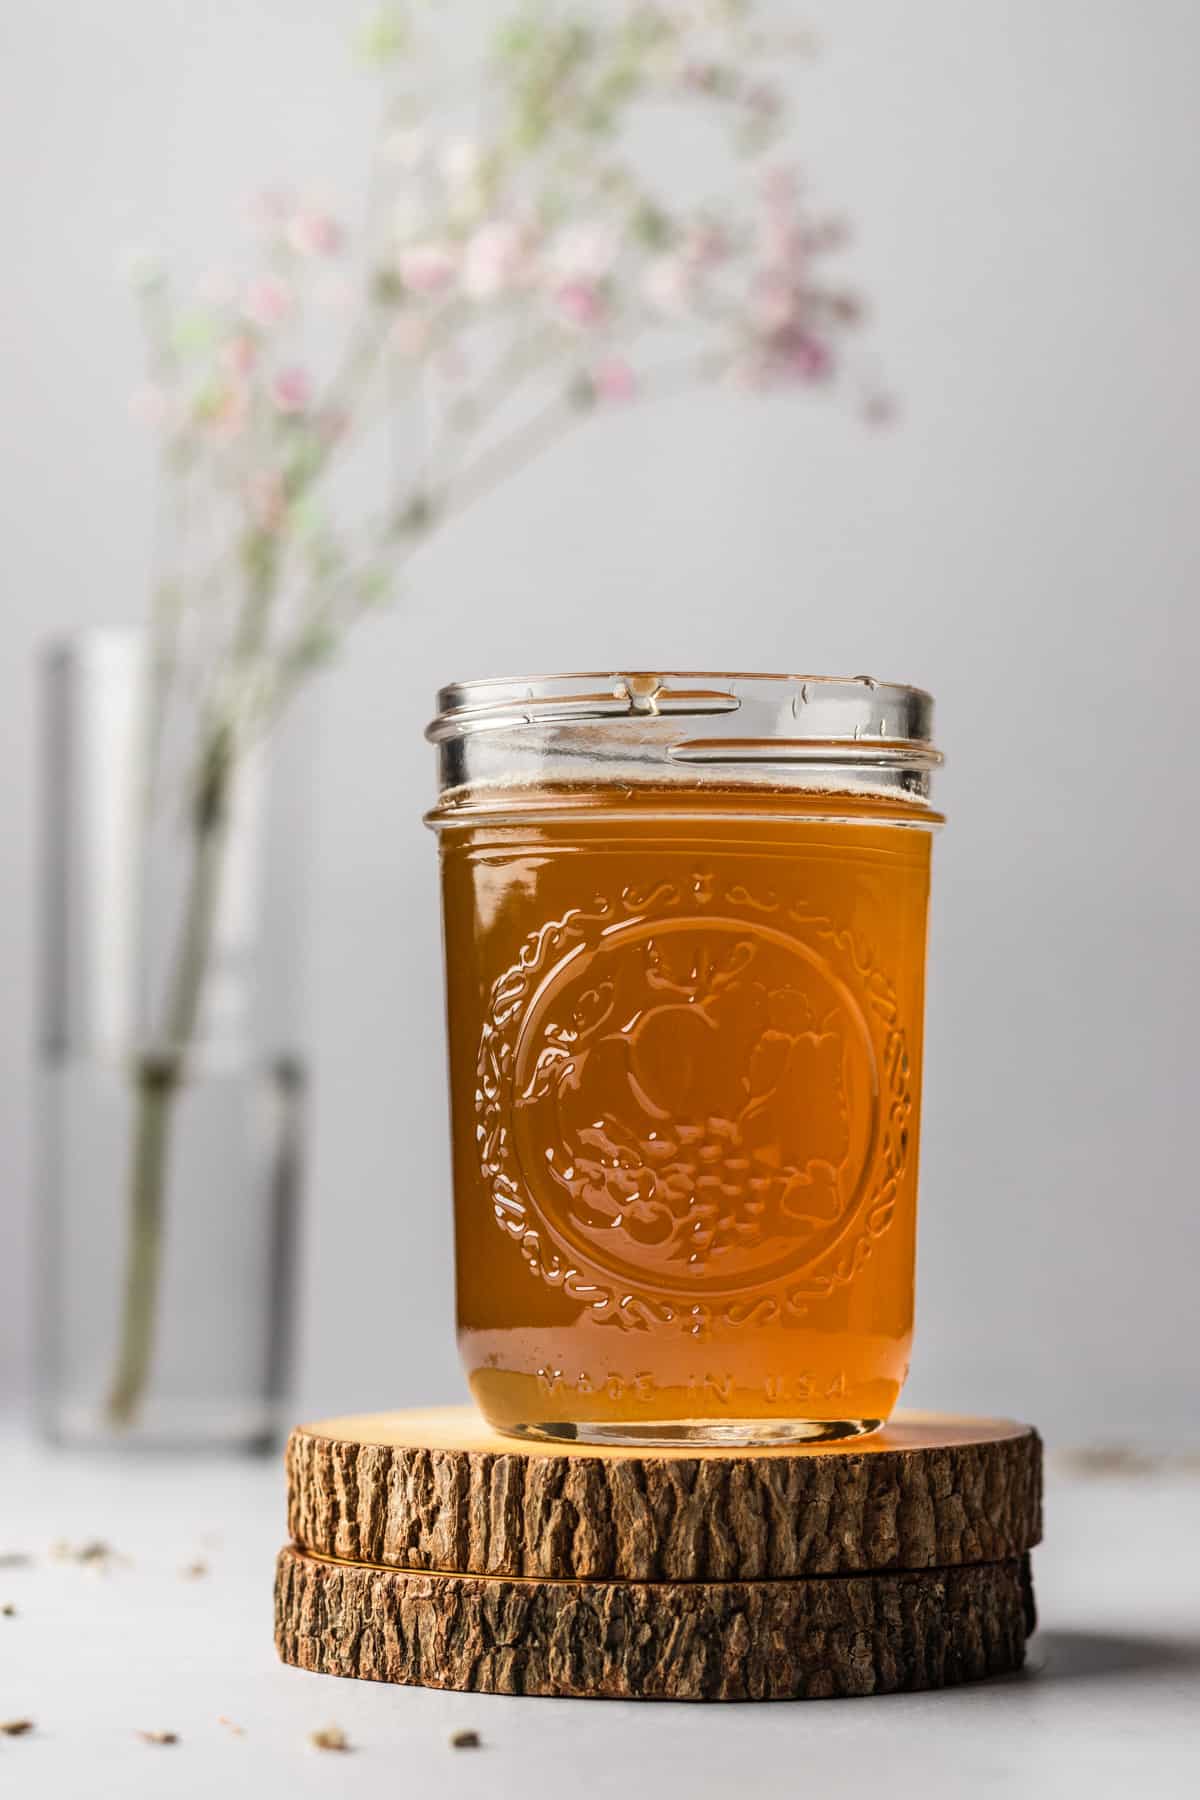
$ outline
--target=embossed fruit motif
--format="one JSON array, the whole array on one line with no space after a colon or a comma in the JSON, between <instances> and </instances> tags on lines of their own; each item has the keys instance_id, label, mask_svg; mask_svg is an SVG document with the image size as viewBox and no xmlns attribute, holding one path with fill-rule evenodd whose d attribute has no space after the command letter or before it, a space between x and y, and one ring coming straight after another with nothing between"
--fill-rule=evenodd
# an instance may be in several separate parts
<instances>
[{"instance_id":1,"label":"embossed fruit motif","mask_svg":"<svg viewBox=\"0 0 1200 1800\"><path fill-rule=\"evenodd\" d=\"M514 1123L522 1164L542 1211L604 1268L621 1268L688 1285L737 1281L766 1262L826 1242L851 1206L870 1136L871 1051L854 1004L822 966L794 943L737 921L712 920L639 928L603 944L551 987L522 1041ZM851 1087L868 1103L851 1106Z\"/></svg>"}]
</instances>

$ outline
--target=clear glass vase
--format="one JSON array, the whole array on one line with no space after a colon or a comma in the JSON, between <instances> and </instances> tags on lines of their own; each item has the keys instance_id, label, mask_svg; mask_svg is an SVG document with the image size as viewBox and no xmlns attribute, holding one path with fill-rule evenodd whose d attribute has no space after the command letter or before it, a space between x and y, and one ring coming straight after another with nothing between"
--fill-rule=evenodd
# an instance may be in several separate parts
<instances>
[{"instance_id":1,"label":"clear glass vase","mask_svg":"<svg viewBox=\"0 0 1200 1800\"><path fill-rule=\"evenodd\" d=\"M141 636L117 631L83 635L51 650L44 671L43 971L40 1044L39 1287L38 1409L43 1428L55 1440L173 1447L268 1448L277 1438L288 1375L293 1262L303 1158L305 1072L296 1048L307 762L304 729L240 739L214 711L202 680L157 681Z\"/></svg>"}]
</instances>

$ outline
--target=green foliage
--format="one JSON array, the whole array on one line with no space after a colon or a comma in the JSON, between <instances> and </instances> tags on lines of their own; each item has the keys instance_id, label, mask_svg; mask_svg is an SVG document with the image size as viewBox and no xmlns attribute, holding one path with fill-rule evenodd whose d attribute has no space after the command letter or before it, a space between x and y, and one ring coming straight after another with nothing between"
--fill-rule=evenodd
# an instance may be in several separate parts
<instances>
[{"instance_id":1,"label":"green foliage","mask_svg":"<svg viewBox=\"0 0 1200 1800\"><path fill-rule=\"evenodd\" d=\"M368 65L375 68L383 68L394 62L410 47L411 32L406 10L396 5L379 5L371 12L360 28L358 35L357 46L360 57Z\"/></svg>"},{"instance_id":2,"label":"green foliage","mask_svg":"<svg viewBox=\"0 0 1200 1800\"><path fill-rule=\"evenodd\" d=\"M171 326L168 340L172 351L183 357L194 357L209 352L218 339L220 327L217 320L209 312L198 309L188 309L177 314Z\"/></svg>"}]
</instances>

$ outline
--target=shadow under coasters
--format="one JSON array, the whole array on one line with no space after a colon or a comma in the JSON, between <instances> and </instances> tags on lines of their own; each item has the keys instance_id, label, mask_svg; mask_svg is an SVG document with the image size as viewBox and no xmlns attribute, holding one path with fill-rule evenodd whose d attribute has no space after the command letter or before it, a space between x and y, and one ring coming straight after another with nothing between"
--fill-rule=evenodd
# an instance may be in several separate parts
<instances>
[{"instance_id":1,"label":"shadow under coasters","mask_svg":"<svg viewBox=\"0 0 1200 1800\"><path fill-rule=\"evenodd\" d=\"M1036 1430L1010 1421L900 1412L880 1433L850 1443L765 1449L631 1450L517 1441L494 1434L470 1408L451 1407L336 1419L296 1428L286 1451L290 1545L279 1554L275 1594L276 1644L284 1661L310 1671L428 1687L519 1695L700 1700L829 1698L932 1689L1009 1673L1021 1668L1035 1620L1028 1552L1041 1538L1042 1455Z\"/></svg>"}]
</instances>

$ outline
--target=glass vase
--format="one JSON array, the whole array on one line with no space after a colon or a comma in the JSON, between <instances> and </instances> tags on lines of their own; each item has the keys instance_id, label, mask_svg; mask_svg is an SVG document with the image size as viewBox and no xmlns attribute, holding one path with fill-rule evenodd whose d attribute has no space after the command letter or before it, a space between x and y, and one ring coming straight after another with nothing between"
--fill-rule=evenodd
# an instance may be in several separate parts
<instances>
[{"instance_id":1,"label":"glass vase","mask_svg":"<svg viewBox=\"0 0 1200 1800\"><path fill-rule=\"evenodd\" d=\"M40 1022L38 1413L46 1434L59 1441L192 1448L267 1448L276 1440L288 1377L293 1262L303 1161L305 1073L297 1042L306 761L304 728L266 735L239 734L236 713L216 715L202 679L179 671L164 684L139 633L89 633L52 648L44 665L43 965Z\"/></svg>"}]
</instances>

